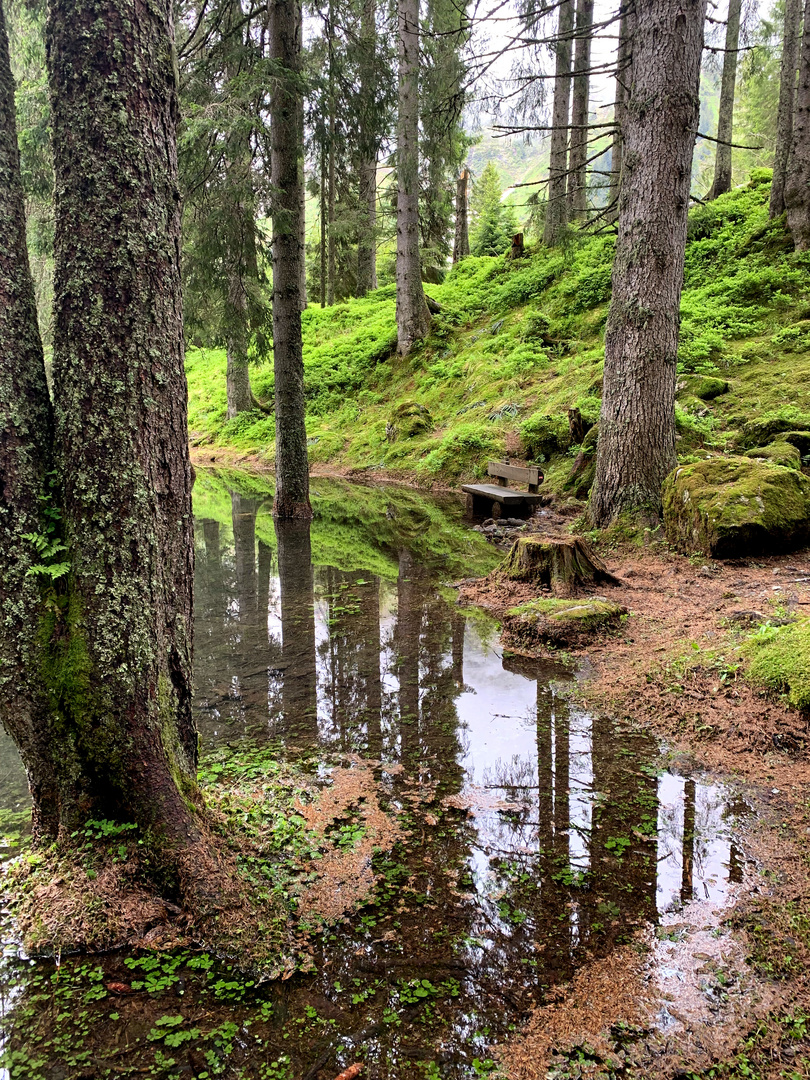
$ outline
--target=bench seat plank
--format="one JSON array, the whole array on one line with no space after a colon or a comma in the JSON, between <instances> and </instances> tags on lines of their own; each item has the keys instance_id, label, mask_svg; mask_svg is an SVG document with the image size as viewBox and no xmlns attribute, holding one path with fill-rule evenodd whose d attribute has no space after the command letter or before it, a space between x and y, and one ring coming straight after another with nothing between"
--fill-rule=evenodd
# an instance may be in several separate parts
<instances>
[{"instance_id":1,"label":"bench seat plank","mask_svg":"<svg viewBox=\"0 0 810 1080\"><path fill-rule=\"evenodd\" d=\"M471 484L469 485L462 485L461 490L468 494L485 497L507 506L529 503L537 503L547 501L544 494L524 492L489 484Z\"/></svg>"}]
</instances>

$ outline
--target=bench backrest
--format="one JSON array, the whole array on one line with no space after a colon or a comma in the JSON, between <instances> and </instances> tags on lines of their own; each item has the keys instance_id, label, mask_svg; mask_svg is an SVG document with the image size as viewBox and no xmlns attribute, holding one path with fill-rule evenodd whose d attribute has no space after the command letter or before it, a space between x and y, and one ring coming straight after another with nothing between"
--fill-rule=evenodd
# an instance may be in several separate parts
<instances>
[{"instance_id":1,"label":"bench backrest","mask_svg":"<svg viewBox=\"0 0 810 1080\"><path fill-rule=\"evenodd\" d=\"M536 487L542 481L542 474L539 468L535 466L527 467L519 467L496 461L489 461L487 469L488 475L508 480L525 483L531 487Z\"/></svg>"}]
</instances>

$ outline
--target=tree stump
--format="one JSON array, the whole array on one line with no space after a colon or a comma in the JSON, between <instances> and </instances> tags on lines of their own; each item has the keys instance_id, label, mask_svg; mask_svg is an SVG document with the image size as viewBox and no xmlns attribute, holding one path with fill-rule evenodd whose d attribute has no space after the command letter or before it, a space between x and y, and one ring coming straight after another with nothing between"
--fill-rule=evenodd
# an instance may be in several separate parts
<instances>
[{"instance_id":1,"label":"tree stump","mask_svg":"<svg viewBox=\"0 0 810 1080\"><path fill-rule=\"evenodd\" d=\"M511 248L509 254L510 259L515 260L523 257L525 253L524 242L524 235L522 232L514 235L512 241Z\"/></svg>"},{"instance_id":2,"label":"tree stump","mask_svg":"<svg viewBox=\"0 0 810 1080\"><path fill-rule=\"evenodd\" d=\"M620 580L613 575L583 537L552 538L527 536L519 538L512 547L502 568L503 575L511 580L549 586L555 596L573 596L580 587L589 587L596 583L621 584Z\"/></svg>"}]
</instances>

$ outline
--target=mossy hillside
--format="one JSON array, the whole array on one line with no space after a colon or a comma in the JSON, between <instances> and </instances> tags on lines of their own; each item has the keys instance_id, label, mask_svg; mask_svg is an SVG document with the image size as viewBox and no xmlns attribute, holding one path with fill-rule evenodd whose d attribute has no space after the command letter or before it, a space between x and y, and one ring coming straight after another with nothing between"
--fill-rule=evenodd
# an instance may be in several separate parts
<instances>
[{"instance_id":1,"label":"mossy hillside","mask_svg":"<svg viewBox=\"0 0 810 1080\"><path fill-rule=\"evenodd\" d=\"M577 406L588 423L598 417L613 245L610 237L586 237L563 250L533 249L525 259L469 258L452 270L444 284L425 288L442 305L427 342L407 358L395 357L394 287L326 309L310 306L303 318L310 459L345 466L380 466L453 481L482 474L488 457L505 453L546 462L546 485L561 491L577 452L567 433L567 409ZM810 253L793 253L782 221L768 222L769 175L760 169L749 184L695 210L690 217L683 299L677 420L681 461L706 449L718 453L737 446L744 426L760 420L776 421L780 431L810 431ZM258 412L225 421L224 352L190 350L188 360L192 438L273 456L274 420ZM272 371L267 365L253 370L254 389L262 400L272 398ZM417 409L426 422L411 432L397 431L397 415L404 407ZM769 444L774 435L748 442L741 450Z\"/></svg>"},{"instance_id":2,"label":"mossy hillside","mask_svg":"<svg viewBox=\"0 0 810 1080\"><path fill-rule=\"evenodd\" d=\"M750 660L746 675L750 681L775 692L785 694L791 705L804 710L810 709L810 619L802 619L790 625L779 627L764 624L743 647L743 654Z\"/></svg>"},{"instance_id":3,"label":"mossy hillside","mask_svg":"<svg viewBox=\"0 0 810 1080\"><path fill-rule=\"evenodd\" d=\"M458 500L434 500L409 489L352 483L335 478L321 478L311 480L311 494L315 516L311 528L312 559L315 566L331 566L347 571L365 571L389 580L397 579L399 552L404 549L415 555L421 564L455 577L474 572L487 573L499 560L491 545L462 523L462 506ZM196 518L219 521L229 536L232 525L231 490L256 501L256 538L274 551L277 545L272 509L274 478L241 470L199 470L194 489L194 510Z\"/></svg>"},{"instance_id":4,"label":"mossy hillside","mask_svg":"<svg viewBox=\"0 0 810 1080\"><path fill-rule=\"evenodd\" d=\"M731 557L751 554L759 551L785 549L796 546L810 537L810 480L792 468L756 458L730 457L715 457L677 468L667 477L663 487L664 522L667 538L678 550L720 557Z\"/></svg>"}]
</instances>

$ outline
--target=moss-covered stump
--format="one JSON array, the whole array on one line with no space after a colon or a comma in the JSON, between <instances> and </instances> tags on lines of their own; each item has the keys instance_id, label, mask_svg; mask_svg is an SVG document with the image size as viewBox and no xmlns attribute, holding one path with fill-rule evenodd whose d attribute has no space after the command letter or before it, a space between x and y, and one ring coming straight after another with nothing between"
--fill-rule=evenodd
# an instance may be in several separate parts
<instances>
[{"instance_id":1,"label":"moss-covered stump","mask_svg":"<svg viewBox=\"0 0 810 1080\"><path fill-rule=\"evenodd\" d=\"M664 524L668 541L684 553L697 552L716 557L730 557L784 550L801 545L810 539L810 481L795 469L741 457L737 458L713 458L676 469L666 478L663 487Z\"/></svg>"},{"instance_id":2,"label":"moss-covered stump","mask_svg":"<svg viewBox=\"0 0 810 1080\"><path fill-rule=\"evenodd\" d=\"M572 596L582 587L589 587L598 582L618 584L618 579L610 572L585 539L580 537L552 538L537 536L525 536L516 540L507 557L501 571L505 577L511 580L549 587L556 596Z\"/></svg>"},{"instance_id":3,"label":"moss-covered stump","mask_svg":"<svg viewBox=\"0 0 810 1080\"><path fill-rule=\"evenodd\" d=\"M801 454L797 448L785 440L777 440L767 446L758 447L746 452L745 457L797 470L801 469Z\"/></svg>"},{"instance_id":4,"label":"moss-covered stump","mask_svg":"<svg viewBox=\"0 0 810 1080\"><path fill-rule=\"evenodd\" d=\"M503 618L502 637L503 644L516 649L529 650L550 645L556 647L578 647L584 645L596 635L616 629L628 612L622 606L597 598L590 598L580 601L549 598L542 598L527 602L509 611Z\"/></svg>"}]
</instances>

